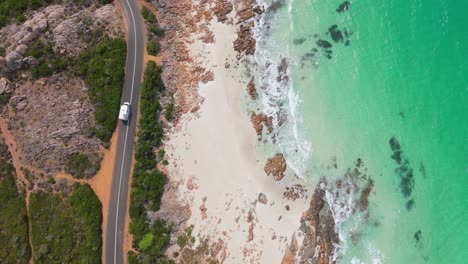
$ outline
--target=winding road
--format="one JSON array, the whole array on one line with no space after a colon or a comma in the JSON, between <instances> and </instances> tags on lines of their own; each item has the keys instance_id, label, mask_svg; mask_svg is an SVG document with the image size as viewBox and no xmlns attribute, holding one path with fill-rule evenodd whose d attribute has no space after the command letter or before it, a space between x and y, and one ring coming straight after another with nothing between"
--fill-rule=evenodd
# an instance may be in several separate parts
<instances>
[{"instance_id":1,"label":"winding road","mask_svg":"<svg viewBox=\"0 0 468 264\"><path fill-rule=\"evenodd\" d=\"M131 116L129 121L126 125L119 121L118 128L117 150L112 178L112 185L109 203L105 240L105 263L110 264L124 264L124 259L123 248L125 221L128 192L128 182L132 164L133 150L133 146L137 120L136 115L138 109L139 91L143 67L144 37L144 28L138 4L135 0L119 0L123 9L127 23L127 55L124 84L121 101L131 103Z\"/></svg>"}]
</instances>

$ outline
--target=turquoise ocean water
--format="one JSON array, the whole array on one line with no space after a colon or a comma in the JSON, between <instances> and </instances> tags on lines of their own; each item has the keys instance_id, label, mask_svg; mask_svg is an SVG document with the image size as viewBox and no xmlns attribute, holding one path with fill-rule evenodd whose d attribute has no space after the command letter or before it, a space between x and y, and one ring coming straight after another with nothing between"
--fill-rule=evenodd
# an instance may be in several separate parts
<instances>
[{"instance_id":1,"label":"turquoise ocean water","mask_svg":"<svg viewBox=\"0 0 468 264\"><path fill-rule=\"evenodd\" d=\"M376 186L369 199L369 219L343 219L341 231L343 241L339 259L339 263L468 263L468 106L468 2L461 0L352 0L344 12L336 12L342 1L332 0L286 0L275 3L266 13L257 33L259 38L255 60L259 67L257 86L261 87L263 111L274 116L276 123L283 123L279 130L279 145L285 153L289 164L298 174L314 184L320 176L332 177L323 166L335 155L339 171L352 167L358 157L363 160ZM282 64L287 66L286 79L277 78ZM353 242L350 238L351 233L355 234Z\"/></svg>"}]
</instances>

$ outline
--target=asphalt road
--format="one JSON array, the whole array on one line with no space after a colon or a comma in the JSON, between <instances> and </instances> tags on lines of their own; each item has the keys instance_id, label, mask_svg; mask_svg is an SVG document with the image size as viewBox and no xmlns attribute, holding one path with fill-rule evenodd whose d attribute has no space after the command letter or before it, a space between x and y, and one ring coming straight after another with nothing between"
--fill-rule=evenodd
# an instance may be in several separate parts
<instances>
[{"instance_id":1,"label":"asphalt road","mask_svg":"<svg viewBox=\"0 0 468 264\"><path fill-rule=\"evenodd\" d=\"M105 264L124 264L123 252L124 230L128 191L128 183L133 154L133 146L136 126L140 83L143 66L144 38L144 30L143 23L136 0L119 0L124 11L128 26L127 47L127 60L126 64L124 85L122 95L121 102L130 102L131 106L130 118L129 122L125 124L119 121L118 128L117 150L112 178L112 184L109 205L106 231L105 252Z\"/></svg>"}]
</instances>

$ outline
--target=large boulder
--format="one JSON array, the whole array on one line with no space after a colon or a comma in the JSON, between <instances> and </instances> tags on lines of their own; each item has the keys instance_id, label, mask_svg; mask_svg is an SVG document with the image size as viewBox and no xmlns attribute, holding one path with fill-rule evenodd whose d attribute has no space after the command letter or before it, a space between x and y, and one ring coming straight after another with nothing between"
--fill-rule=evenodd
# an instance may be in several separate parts
<instances>
[{"instance_id":1,"label":"large boulder","mask_svg":"<svg viewBox=\"0 0 468 264\"><path fill-rule=\"evenodd\" d=\"M0 81L0 95L4 94L6 91L9 84L8 80L5 78L1 78Z\"/></svg>"},{"instance_id":2,"label":"large boulder","mask_svg":"<svg viewBox=\"0 0 468 264\"><path fill-rule=\"evenodd\" d=\"M24 55L28 49L28 46L24 44L21 44L17 46L15 50L17 52L22 55Z\"/></svg>"},{"instance_id":3,"label":"large boulder","mask_svg":"<svg viewBox=\"0 0 468 264\"><path fill-rule=\"evenodd\" d=\"M23 58L23 62L27 64L29 66L34 67L38 66L40 62L39 61L39 60L31 56L30 56Z\"/></svg>"},{"instance_id":4,"label":"large boulder","mask_svg":"<svg viewBox=\"0 0 468 264\"><path fill-rule=\"evenodd\" d=\"M15 71L20 69L22 67L23 63L23 56L15 50L6 55L6 71L9 72Z\"/></svg>"}]
</instances>

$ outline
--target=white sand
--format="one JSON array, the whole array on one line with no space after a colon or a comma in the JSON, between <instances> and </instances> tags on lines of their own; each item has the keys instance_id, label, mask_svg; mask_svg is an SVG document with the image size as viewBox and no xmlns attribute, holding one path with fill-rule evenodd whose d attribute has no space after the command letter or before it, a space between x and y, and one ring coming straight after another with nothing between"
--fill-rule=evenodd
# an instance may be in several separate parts
<instances>
[{"instance_id":1,"label":"white sand","mask_svg":"<svg viewBox=\"0 0 468 264\"><path fill-rule=\"evenodd\" d=\"M287 245L300 223L300 215L309 207L306 198L299 199L294 202L282 198L285 187L295 183L305 183L288 175L279 183L264 173L265 158L260 156L257 144L257 137L250 121L249 114L243 104L247 98L245 77L242 69L235 69L236 61L232 43L236 35L234 26L213 22L211 29L215 36L215 43L205 44L198 40L190 47L194 57L203 61L202 66L214 72L214 81L199 86L199 93L205 100L196 116L188 113L181 122L181 132L170 135L170 141L166 143L166 149L171 158L169 168L172 176L185 183L179 187L181 203L190 202L192 214L187 225L194 224L193 236L198 237L209 237L211 241L217 241L220 237L227 245L227 257L224 263L280 263ZM251 209L254 217L253 241L247 242L249 224L246 217ZM192 174L199 189L189 190L185 184ZM269 199L266 205L256 202L260 191ZM206 219L203 219L200 207L205 196ZM227 61L231 64L230 70L223 67ZM284 205L289 205L291 209L287 211Z\"/></svg>"}]
</instances>

